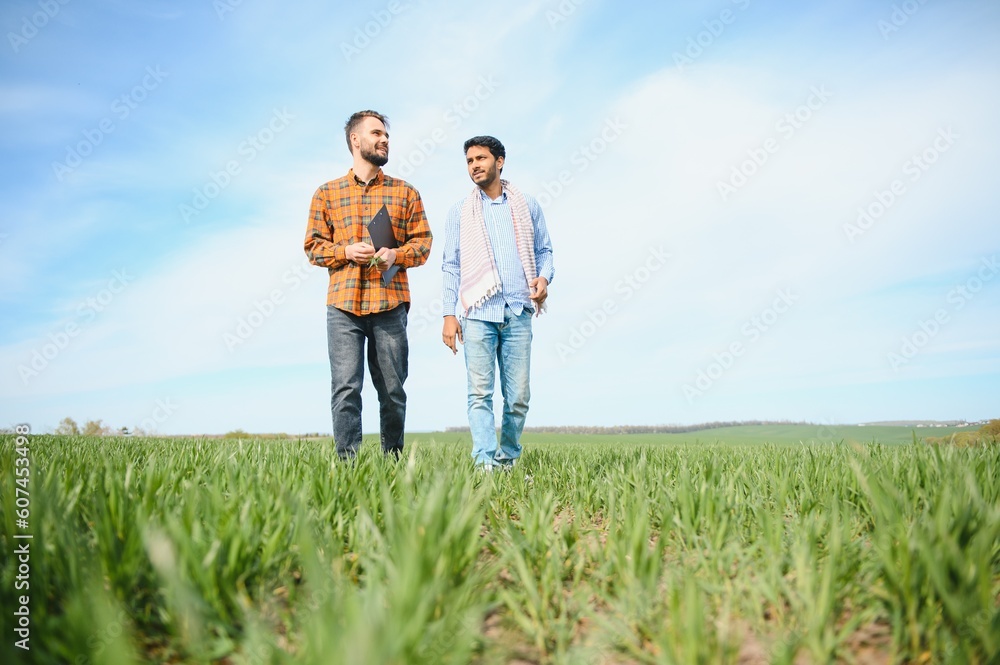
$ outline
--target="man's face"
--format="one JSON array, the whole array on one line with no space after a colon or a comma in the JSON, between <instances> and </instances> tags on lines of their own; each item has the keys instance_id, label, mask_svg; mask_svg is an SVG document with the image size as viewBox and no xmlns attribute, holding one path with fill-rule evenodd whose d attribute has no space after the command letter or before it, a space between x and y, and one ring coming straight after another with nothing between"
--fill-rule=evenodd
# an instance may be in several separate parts
<instances>
[{"instance_id":1,"label":"man's face","mask_svg":"<svg viewBox=\"0 0 1000 665\"><path fill-rule=\"evenodd\" d=\"M388 142L389 136L383 123L375 117L367 116L362 121L352 136L356 136L360 144L359 148L361 157L373 165L379 167L384 166L388 160Z\"/></svg>"},{"instance_id":2,"label":"man's face","mask_svg":"<svg viewBox=\"0 0 1000 665\"><path fill-rule=\"evenodd\" d=\"M475 183L482 188L489 188L499 177L499 171L503 165L504 157L494 158L488 148L481 146L471 146L467 152L467 165L470 176Z\"/></svg>"}]
</instances>

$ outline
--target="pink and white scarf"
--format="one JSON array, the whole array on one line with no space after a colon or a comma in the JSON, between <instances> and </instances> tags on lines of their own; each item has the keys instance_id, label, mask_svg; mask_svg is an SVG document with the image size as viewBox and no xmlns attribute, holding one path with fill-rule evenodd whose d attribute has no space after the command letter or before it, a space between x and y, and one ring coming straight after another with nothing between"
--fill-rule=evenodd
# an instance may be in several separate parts
<instances>
[{"instance_id":1,"label":"pink and white scarf","mask_svg":"<svg viewBox=\"0 0 1000 665\"><path fill-rule=\"evenodd\" d=\"M464 317L470 309L479 306L500 290L501 284L492 248L486 228L481 197L478 185L465 200L461 209L459 246L460 256L460 279L459 296ZM512 216L517 250L528 284L537 276L534 252L533 224L525 196L506 180L501 180L502 190L506 192Z\"/></svg>"}]
</instances>

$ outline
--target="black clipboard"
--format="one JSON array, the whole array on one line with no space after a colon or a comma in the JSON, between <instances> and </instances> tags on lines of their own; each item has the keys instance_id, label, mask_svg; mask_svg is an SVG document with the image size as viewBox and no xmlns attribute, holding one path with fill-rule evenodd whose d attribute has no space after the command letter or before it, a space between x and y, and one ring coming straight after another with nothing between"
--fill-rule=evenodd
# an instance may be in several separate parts
<instances>
[{"instance_id":1,"label":"black clipboard","mask_svg":"<svg viewBox=\"0 0 1000 665\"><path fill-rule=\"evenodd\" d=\"M369 235L376 250L384 248L396 249L399 245L393 232L391 219L384 204L367 225ZM388 285L399 269L399 265L395 264L382 272L383 284Z\"/></svg>"}]
</instances>

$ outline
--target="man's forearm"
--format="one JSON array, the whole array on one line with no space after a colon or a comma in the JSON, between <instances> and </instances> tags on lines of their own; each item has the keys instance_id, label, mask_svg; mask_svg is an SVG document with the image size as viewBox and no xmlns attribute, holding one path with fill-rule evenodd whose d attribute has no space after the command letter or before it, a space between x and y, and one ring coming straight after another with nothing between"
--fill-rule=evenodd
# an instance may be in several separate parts
<instances>
[{"instance_id":1,"label":"man's forearm","mask_svg":"<svg viewBox=\"0 0 1000 665\"><path fill-rule=\"evenodd\" d=\"M314 196L311 202L304 247L308 259L313 265L329 268L338 268L347 263L346 250L347 242L336 242L330 234L331 233L327 210L326 199L321 188Z\"/></svg>"},{"instance_id":2,"label":"man's forearm","mask_svg":"<svg viewBox=\"0 0 1000 665\"><path fill-rule=\"evenodd\" d=\"M346 245L334 243L314 233L311 237L307 238L304 247L308 260L316 266L329 268L338 268L348 263L346 256Z\"/></svg>"},{"instance_id":3,"label":"man's forearm","mask_svg":"<svg viewBox=\"0 0 1000 665\"><path fill-rule=\"evenodd\" d=\"M397 255L396 264L403 268L409 268L418 267L426 263L430 253L431 243L431 237L427 237L413 238L397 248Z\"/></svg>"}]
</instances>

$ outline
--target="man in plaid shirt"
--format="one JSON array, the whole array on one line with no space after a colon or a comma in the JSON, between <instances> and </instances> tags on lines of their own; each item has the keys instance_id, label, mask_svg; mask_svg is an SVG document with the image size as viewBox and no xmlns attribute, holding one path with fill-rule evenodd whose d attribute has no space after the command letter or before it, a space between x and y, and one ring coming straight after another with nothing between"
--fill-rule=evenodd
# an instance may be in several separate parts
<instances>
[{"instance_id":1,"label":"man in plaid shirt","mask_svg":"<svg viewBox=\"0 0 1000 665\"><path fill-rule=\"evenodd\" d=\"M420 194L408 182L385 175L381 168L388 161L388 119L373 110L354 112L345 125L346 140L354 161L347 175L322 185L313 196L304 245L310 263L328 269L327 322L329 359L331 368L331 406L334 438L340 458L356 456L362 437L361 402L366 341L369 371L379 399L381 445L384 452L398 454L403 448L406 396L403 387L408 371L408 344L406 327L410 298L406 269L424 265L430 252L432 236ZM387 210L398 247L374 249L366 226L384 205ZM381 274L395 264L400 269L386 285Z\"/></svg>"}]
</instances>

